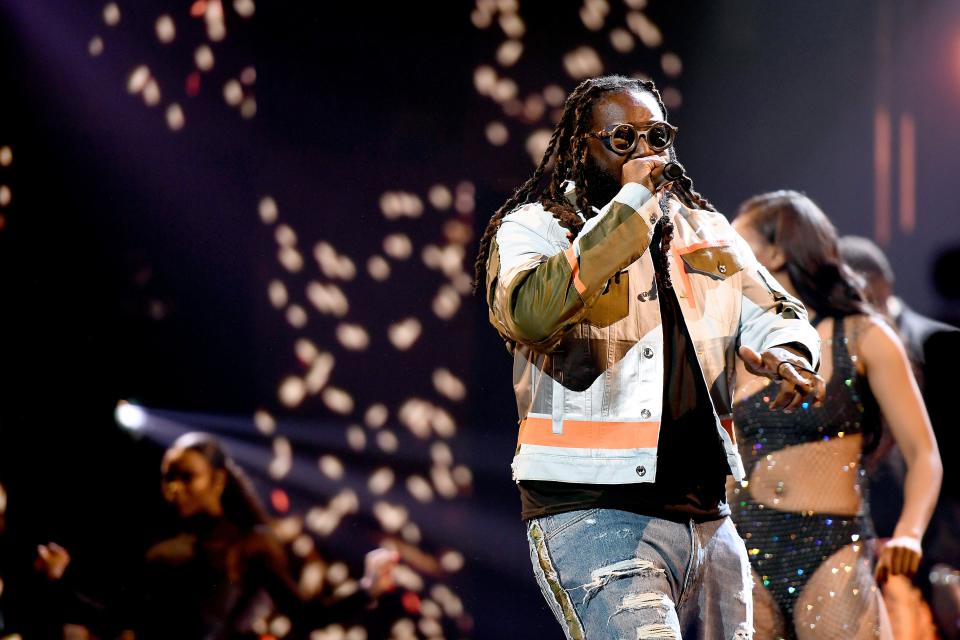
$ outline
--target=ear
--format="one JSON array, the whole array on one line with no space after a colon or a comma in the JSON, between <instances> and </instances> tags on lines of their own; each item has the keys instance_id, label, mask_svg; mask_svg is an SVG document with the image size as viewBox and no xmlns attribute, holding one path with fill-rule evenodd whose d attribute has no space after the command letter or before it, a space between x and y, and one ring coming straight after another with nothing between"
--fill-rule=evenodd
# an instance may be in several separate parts
<instances>
[{"instance_id":1,"label":"ear","mask_svg":"<svg viewBox=\"0 0 960 640\"><path fill-rule=\"evenodd\" d=\"M212 486L218 496L223 495L227 481L227 471L223 469L216 469L214 472Z\"/></svg>"},{"instance_id":2,"label":"ear","mask_svg":"<svg viewBox=\"0 0 960 640\"><path fill-rule=\"evenodd\" d=\"M771 273L775 273L781 271L785 268L786 260L786 255L780 246L776 245L769 245L767 253L765 257L766 267Z\"/></svg>"}]
</instances>

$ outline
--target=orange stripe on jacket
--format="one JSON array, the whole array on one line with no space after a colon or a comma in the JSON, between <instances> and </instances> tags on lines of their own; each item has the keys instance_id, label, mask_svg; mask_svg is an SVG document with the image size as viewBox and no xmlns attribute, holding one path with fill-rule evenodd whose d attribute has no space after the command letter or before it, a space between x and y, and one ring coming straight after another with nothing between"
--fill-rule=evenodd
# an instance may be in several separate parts
<instances>
[{"instance_id":1,"label":"orange stripe on jacket","mask_svg":"<svg viewBox=\"0 0 960 640\"><path fill-rule=\"evenodd\" d=\"M571 268L574 285L580 295L582 296L586 290L586 285L579 279L579 261L575 253L573 245L572 245L564 251L566 257Z\"/></svg>"},{"instance_id":2,"label":"orange stripe on jacket","mask_svg":"<svg viewBox=\"0 0 960 640\"><path fill-rule=\"evenodd\" d=\"M567 448L625 449L657 447L660 422L605 422L570 420L564 420L562 434L553 434L551 418L527 418L521 423L518 440L520 444L548 446Z\"/></svg>"},{"instance_id":3,"label":"orange stripe on jacket","mask_svg":"<svg viewBox=\"0 0 960 640\"><path fill-rule=\"evenodd\" d=\"M722 428L727 432L731 440L735 445L737 441L736 439L734 427L734 423L732 418L724 418L720 420Z\"/></svg>"}]
</instances>

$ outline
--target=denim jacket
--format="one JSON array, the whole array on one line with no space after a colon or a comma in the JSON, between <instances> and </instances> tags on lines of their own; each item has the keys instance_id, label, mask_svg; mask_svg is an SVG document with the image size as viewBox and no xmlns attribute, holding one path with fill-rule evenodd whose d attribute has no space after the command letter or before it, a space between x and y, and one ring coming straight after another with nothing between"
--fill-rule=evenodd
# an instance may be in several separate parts
<instances>
[{"instance_id":1,"label":"denim jacket","mask_svg":"<svg viewBox=\"0 0 960 640\"><path fill-rule=\"evenodd\" d=\"M737 481L746 476L734 440L731 416L736 350L742 344L759 352L778 345L799 344L807 348L816 366L820 351L819 336L807 321L804 306L786 292L758 262L747 244L719 213L687 208L671 197L667 206L675 228L669 259L673 290L658 291L649 247L656 220L661 216L660 199L639 184L629 183L595 216L587 221L572 243L566 229L538 203L526 204L504 217L493 243L487 265L486 293L490 321L505 340L514 357L513 380L520 421L518 444L512 466L515 480L549 480L576 483L619 484L656 481L657 449L663 394L663 334L658 295L676 295L701 368L730 471Z\"/></svg>"}]
</instances>

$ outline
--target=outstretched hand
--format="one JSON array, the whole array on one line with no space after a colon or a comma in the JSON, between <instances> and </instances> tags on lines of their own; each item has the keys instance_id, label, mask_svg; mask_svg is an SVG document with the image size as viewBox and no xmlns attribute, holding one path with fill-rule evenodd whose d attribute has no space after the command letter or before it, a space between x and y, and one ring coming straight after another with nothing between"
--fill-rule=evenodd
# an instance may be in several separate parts
<instances>
[{"instance_id":1,"label":"outstretched hand","mask_svg":"<svg viewBox=\"0 0 960 640\"><path fill-rule=\"evenodd\" d=\"M53 541L46 545L38 545L37 550L37 554L34 564L37 571L44 574L49 580L54 581L59 580L65 572L71 560L69 553L65 548Z\"/></svg>"},{"instance_id":2,"label":"outstretched hand","mask_svg":"<svg viewBox=\"0 0 960 640\"><path fill-rule=\"evenodd\" d=\"M759 354L746 346L741 346L738 351L739 356L750 373L768 378L780 383L779 393L768 405L771 410L782 409L786 412L791 412L804 402L808 402L816 406L820 406L825 394L825 382L811 367L805 359L784 348L775 347Z\"/></svg>"}]
</instances>

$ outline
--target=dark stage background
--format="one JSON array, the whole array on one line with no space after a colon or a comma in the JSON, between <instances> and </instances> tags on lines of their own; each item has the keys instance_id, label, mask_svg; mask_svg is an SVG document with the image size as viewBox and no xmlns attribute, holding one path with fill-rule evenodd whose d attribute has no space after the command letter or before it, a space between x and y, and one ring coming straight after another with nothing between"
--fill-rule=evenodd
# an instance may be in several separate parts
<instances>
[{"instance_id":1,"label":"dark stage background","mask_svg":"<svg viewBox=\"0 0 960 640\"><path fill-rule=\"evenodd\" d=\"M110 605L148 545L170 530L157 488L162 448L187 429L217 432L250 473L297 554L311 539L358 577L363 553L387 538L406 545L402 590L419 594L421 612L408 615L421 637L552 637L558 632L531 576L516 490L509 479L516 420L508 358L469 287L475 241L493 210L533 171L530 149L542 149L560 99L586 74L643 72L658 81L679 130L678 151L699 190L727 214L751 194L778 188L802 189L821 205L842 232L876 237L890 253L903 298L920 312L955 321L960 313L955 275L960 234L955 186L960 145L960 5L949 0L813 2L717 1L341 3L143 0L117 3L2 0L0 9L0 479L6 495L6 551L0 575L11 598L35 544L54 539L71 549L75 582L92 599Z\"/></svg>"}]
</instances>

